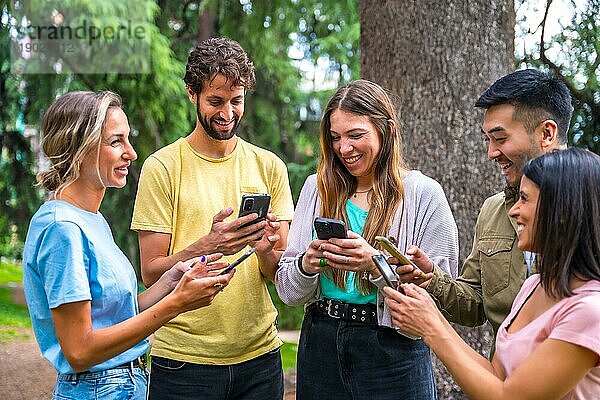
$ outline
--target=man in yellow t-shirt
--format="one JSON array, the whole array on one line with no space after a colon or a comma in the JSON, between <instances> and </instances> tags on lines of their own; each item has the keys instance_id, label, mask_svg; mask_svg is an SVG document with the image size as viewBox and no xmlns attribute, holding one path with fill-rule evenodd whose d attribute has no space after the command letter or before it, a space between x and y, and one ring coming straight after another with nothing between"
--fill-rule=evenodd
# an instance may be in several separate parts
<instances>
[{"instance_id":1,"label":"man in yellow t-shirt","mask_svg":"<svg viewBox=\"0 0 600 400\"><path fill-rule=\"evenodd\" d=\"M268 292L264 277L273 280L280 256L285 248L293 207L286 166L276 155L249 143L236 136L236 130L243 115L245 94L255 85L254 68L247 55L237 42L223 38L213 38L200 43L189 56L184 79L190 100L197 108L196 126L191 134L155 152L143 164L131 228L137 231L140 245L142 278L147 285L153 284L163 272L176 262L209 253L221 252L230 263L253 246L257 248L256 253L239 265L229 285L208 307L182 314L156 332L152 347L152 362L149 399L281 399L283 395L283 376L279 351L281 344L275 324L277 314ZM241 226L256 219L256 214L237 218L242 195L250 193L270 193L272 210L266 219L246 227Z\"/></svg>"}]
</instances>

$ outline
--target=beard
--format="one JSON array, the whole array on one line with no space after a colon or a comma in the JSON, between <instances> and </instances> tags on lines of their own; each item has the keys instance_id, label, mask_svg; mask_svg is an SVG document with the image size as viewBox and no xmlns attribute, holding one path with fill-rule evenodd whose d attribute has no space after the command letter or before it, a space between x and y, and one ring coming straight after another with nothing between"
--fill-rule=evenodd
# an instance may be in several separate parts
<instances>
[{"instance_id":1,"label":"beard","mask_svg":"<svg viewBox=\"0 0 600 400\"><path fill-rule=\"evenodd\" d=\"M203 116L199 106L199 102L197 100L197 117L201 124L205 132L213 139L222 141L231 139L234 136L239 125L239 117L236 115L233 116L233 126L230 131L224 132L219 132L212 127L212 123L216 124L215 120L218 119L214 117L209 120L207 116Z\"/></svg>"}]
</instances>

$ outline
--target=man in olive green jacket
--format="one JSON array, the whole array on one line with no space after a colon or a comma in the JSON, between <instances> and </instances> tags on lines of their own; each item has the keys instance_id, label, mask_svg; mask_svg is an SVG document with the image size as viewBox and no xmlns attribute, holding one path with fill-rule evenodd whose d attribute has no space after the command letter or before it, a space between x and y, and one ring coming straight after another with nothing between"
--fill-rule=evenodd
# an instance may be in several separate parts
<instances>
[{"instance_id":1,"label":"man in olive green jacket","mask_svg":"<svg viewBox=\"0 0 600 400\"><path fill-rule=\"evenodd\" d=\"M451 322L466 326L478 326L489 320L496 335L500 324L510 311L512 303L522 284L531 271L535 255L528 252L524 253L517 248L516 222L508 216L507 212L515 203L519 194L518 188L522 175L522 169L527 161L548 151L566 148L567 134L572 113L571 97L568 89L560 79L535 69L527 69L514 72L501 78L488 88L474 105L486 110L481 130L483 138L487 141L487 152L489 159L497 163L506 181L506 189L485 200L477 220L472 251L464 262L460 277L453 279L438 267L427 261L420 249L413 247L406 252L413 255L413 261L427 274L423 280L419 278L420 272L409 266L398 266L397 271L403 282L412 281L427 289L446 318Z\"/></svg>"}]
</instances>

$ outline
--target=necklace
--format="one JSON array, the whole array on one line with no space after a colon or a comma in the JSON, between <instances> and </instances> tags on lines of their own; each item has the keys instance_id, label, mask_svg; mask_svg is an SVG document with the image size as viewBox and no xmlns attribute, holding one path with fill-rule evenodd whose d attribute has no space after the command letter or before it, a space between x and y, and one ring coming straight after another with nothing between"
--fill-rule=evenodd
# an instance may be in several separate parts
<instances>
[{"instance_id":1,"label":"necklace","mask_svg":"<svg viewBox=\"0 0 600 400\"><path fill-rule=\"evenodd\" d=\"M353 195L353 198L357 198L357 196L358 194L367 193L371 191L372 191L372 187L366 190L360 191L356 190Z\"/></svg>"}]
</instances>

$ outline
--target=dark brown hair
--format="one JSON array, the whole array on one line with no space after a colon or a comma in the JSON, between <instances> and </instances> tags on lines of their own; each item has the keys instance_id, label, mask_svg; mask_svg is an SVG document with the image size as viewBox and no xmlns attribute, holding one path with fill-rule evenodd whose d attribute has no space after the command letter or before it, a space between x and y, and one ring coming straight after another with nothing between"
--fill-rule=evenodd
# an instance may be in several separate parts
<instances>
[{"instance_id":1,"label":"dark brown hair","mask_svg":"<svg viewBox=\"0 0 600 400\"><path fill-rule=\"evenodd\" d=\"M248 91L253 89L256 81L254 67L252 62L246 53L237 42L227 38L217 37L200 42L191 52L188 58L184 80L186 84L194 93L199 94L202 90L205 83L213 79L216 75L220 74L225 76L230 81L232 86L242 86Z\"/></svg>"},{"instance_id":2,"label":"dark brown hair","mask_svg":"<svg viewBox=\"0 0 600 400\"><path fill-rule=\"evenodd\" d=\"M539 187L539 194L534 229L533 250L538 253L537 265L542 287L551 296L558 299L571 296L570 282L574 276L582 280L600 280L600 157L592 152L578 148L572 148L565 150L551 152L529 161L524 168L524 175Z\"/></svg>"}]
</instances>

